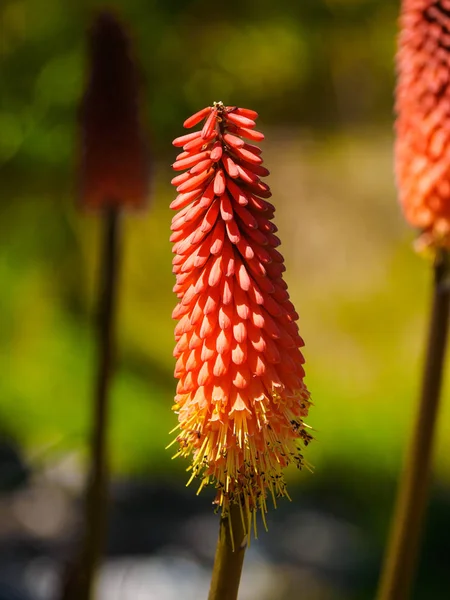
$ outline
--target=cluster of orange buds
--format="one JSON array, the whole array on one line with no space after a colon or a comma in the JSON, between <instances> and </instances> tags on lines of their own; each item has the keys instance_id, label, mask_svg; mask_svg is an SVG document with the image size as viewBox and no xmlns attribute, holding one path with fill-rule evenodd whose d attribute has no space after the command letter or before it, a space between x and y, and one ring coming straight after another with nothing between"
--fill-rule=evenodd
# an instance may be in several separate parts
<instances>
[{"instance_id":1,"label":"cluster of orange buds","mask_svg":"<svg viewBox=\"0 0 450 600\"><path fill-rule=\"evenodd\" d=\"M216 504L226 515L231 502L240 505L245 526L249 528L253 516L259 510L265 518L268 492L276 503L276 496L288 496L282 470L290 464L306 465L301 449L313 439L304 422L310 405L309 393L304 383L304 359L300 350L303 345L296 322L298 318L283 279L284 260L277 248L280 243L273 221L275 207L267 200L271 195L268 185L260 180L270 173L262 164L261 149L252 142L261 142L265 136L254 129L257 113L252 110L226 106L219 102L200 111L185 121L184 126L189 129L204 121L202 128L174 140L173 144L182 149L173 166L176 171L185 171L171 180L178 193L170 208L180 210L172 220L173 270L176 275L175 291L179 300L172 317L179 321L175 330L176 346L174 354L177 359L175 373L178 383L174 407L179 419L178 456L193 456L192 476L201 478L200 489L211 482L217 489Z\"/></svg>"},{"instance_id":2,"label":"cluster of orange buds","mask_svg":"<svg viewBox=\"0 0 450 600\"><path fill-rule=\"evenodd\" d=\"M419 247L450 248L450 3L446 0L403 0L400 23L401 29L397 59L398 81L396 100L397 121L396 125L397 133L395 152L396 171L400 200L406 218L410 224L420 230Z\"/></svg>"}]
</instances>

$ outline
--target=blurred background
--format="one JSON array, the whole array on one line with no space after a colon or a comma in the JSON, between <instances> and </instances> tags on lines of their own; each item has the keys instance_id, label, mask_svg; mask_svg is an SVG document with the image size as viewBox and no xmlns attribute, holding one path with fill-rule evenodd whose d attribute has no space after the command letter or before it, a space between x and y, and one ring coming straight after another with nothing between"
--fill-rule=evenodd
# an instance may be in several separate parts
<instances>
[{"instance_id":1,"label":"blurred background","mask_svg":"<svg viewBox=\"0 0 450 600\"><path fill-rule=\"evenodd\" d=\"M307 450L316 473L288 471L292 502L284 501L268 515L269 532L261 531L247 554L240 598L244 600L363 600L373 598L404 444L409 430L420 372L428 306L429 265L411 251L414 235L403 222L397 205L392 168L394 60L398 2L375 0L228 0L224 3L201 0L124 0L111 3L129 24L146 91L143 118L150 135L154 161L151 206L144 215L126 218L118 325L119 351L110 437L113 478L108 553L101 575L99 600L188 600L206 597L218 525L208 492L196 497L194 487L185 488L187 464L165 449L177 417L170 411L174 391L171 251L169 240L172 163L176 154L170 140L181 134L184 118L217 100L258 110L266 139L263 146L287 268L286 276L306 343L307 380L314 402L309 418L317 439ZM77 105L85 80L85 31L95 2L66 3L56 0L1 0L0 11L0 600L54 600L63 563L71 556L80 528L80 496L84 482L89 410L93 389L95 346L93 327L99 246L99 220L77 211L75 162ZM441 535L450 528L450 397L447 377L437 445L432 497L414 600L438 600L449 596L450 537Z\"/></svg>"}]
</instances>

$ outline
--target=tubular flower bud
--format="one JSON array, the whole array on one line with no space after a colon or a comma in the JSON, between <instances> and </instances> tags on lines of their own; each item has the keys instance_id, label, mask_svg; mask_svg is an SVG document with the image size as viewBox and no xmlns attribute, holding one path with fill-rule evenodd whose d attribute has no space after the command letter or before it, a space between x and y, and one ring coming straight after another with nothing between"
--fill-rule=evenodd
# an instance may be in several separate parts
<instances>
[{"instance_id":1,"label":"tubular flower bud","mask_svg":"<svg viewBox=\"0 0 450 600\"><path fill-rule=\"evenodd\" d=\"M81 105L80 118L82 136L80 170L80 193L82 206L89 209L112 207L140 208L144 206L148 193L148 156L139 117L139 90L137 70L130 53L129 42L123 27L113 15L106 11L100 13L95 20L90 34L89 73L88 85Z\"/></svg>"},{"instance_id":2,"label":"tubular flower bud","mask_svg":"<svg viewBox=\"0 0 450 600\"><path fill-rule=\"evenodd\" d=\"M182 150L173 166L176 171L185 170L173 179L178 195L170 207L179 211L172 220L173 270L176 275L175 291L180 301L172 315L178 322L175 329L176 347L173 355L177 358L175 373L178 383L174 409L179 416L178 456L193 456L191 480L198 476L201 489L211 482L217 489L216 504L226 515L231 502L239 504L247 531L258 509L265 516L268 497L288 496L282 470L289 464L306 465L301 450L313 439L304 422L310 405L309 393L304 383L303 357L300 349L303 345L296 322L298 318L283 279L284 260L276 248L280 242L273 221L275 207L267 200L271 195L269 186L260 180L269 173L262 165L261 150L252 143L265 137L254 129L257 113L251 110L225 106L219 102L200 111L184 122L188 128L201 124L198 131L177 138L173 144Z\"/></svg>"},{"instance_id":3,"label":"tubular flower bud","mask_svg":"<svg viewBox=\"0 0 450 600\"><path fill-rule=\"evenodd\" d=\"M397 121L396 125L397 135L395 151L396 173L400 199L407 221L421 231L419 246L438 248L450 248L450 39L450 2L446 0L403 0L400 23L401 27L397 59L398 81L396 100Z\"/></svg>"}]
</instances>

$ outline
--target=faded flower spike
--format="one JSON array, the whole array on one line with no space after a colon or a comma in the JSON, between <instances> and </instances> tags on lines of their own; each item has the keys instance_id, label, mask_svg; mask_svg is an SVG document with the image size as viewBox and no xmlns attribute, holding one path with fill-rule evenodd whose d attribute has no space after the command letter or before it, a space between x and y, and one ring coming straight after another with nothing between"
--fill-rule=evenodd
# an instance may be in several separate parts
<instances>
[{"instance_id":1,"label":"faded flower spike","mask_svg":"<svg viewBox=\"0 0 450 600\"><path fill-rule=\"evenodd\" d=\"M400 199L406 218L411 225L421 230L422 234L419 240L419 247L450 248L450 30L450 2L446 0L403 0L400 24L401 28L397 60L398 80L396 107L398 117L396 126L397 134L395 153L397 179Z\"/></svg>"},{"instance_id":2,"label":"faded flower spike","mask_svg":"<svg viewBox=\"0 0 450 600\"><path fill-rule=\"evenodd\" d=\"M271 194L269 187L259 179L270 172L262 166L261 149L252 143L262 141L264 136L254 129L257 113L251 110L225 106L219 102L200 111L185 121L184 126L190 128L203 122L201 129L175 139L173 144L183 149L173 166L176 171L184 171L172 180L179 194L170 207L181 211L172 219L173 270L176 275L175 291L180 301L172 315L179 321L175 330L176 346L174 354L177 359L175 376L179 379L174 408L179 417L178 456L193 456L192 476L201 478L200 489L211 482L217 489L216 503L226 515L231 503L240 504L245 529L249 530L253 514L260 510L264 518L268 491L275 505L277 496L288 496L282 470L292 462L300 468L305 464L301 450L312 438L303 420L309 412L309 394L304 383L303 357L299 348L303 346L296 322L298 316L291 301L282 275L285 269L282 256L276 248L280 243L276 226L272 223L275 207L267 201Z\"/></svg>"},{"instance_id":3,"label":"faded flower spike","mask_svg":"<svg viewBox=\"0 0 450 600\"><path fill-rule=\"evenodd\" d=\"M80 164L81 196L81 205L87 209L110 208L141 208L145 206L148 194L149 162L144 133L140 123L139 106L139 84L136 64L133 59L126 30L119 20L109 11L101 11L95 20L90 33L89 80L81 105L80 118L82 143Z\"/></svg>"}]
</instances>

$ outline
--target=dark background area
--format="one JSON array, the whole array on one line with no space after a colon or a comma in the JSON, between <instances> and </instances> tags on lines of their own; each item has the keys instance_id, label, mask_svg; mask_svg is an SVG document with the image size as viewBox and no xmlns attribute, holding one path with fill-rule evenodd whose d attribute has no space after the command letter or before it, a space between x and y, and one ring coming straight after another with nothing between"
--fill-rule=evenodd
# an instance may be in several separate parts
<instances>
[{"instance_id":1,"label":"dark background area","mask_svg":"<svg viewBox=\"0 0 450 600\"><path fill-rule=\"evenodd\" d=\"M259 111L258 128L266 134L263 148L287 270L286 276L305 340L307 382L314 400L309 419L317 440L307 449L315 474L288 472L293 502L284 501L268 515L269 533L261 529L247 556L240 599L368 600L373 597L403 449L410 423L419 377L428 303L429 264L412 252L413 234L403 222L396 201L392 167L394 63L398 2L376 0L244 0L227 2L132 0L111 3L129 25L144 84L143 117L154 153L151 203L145 215L126 217L118 324L119 362L114 386L111 449L113 472L111 527L107 561L102 573L99 600L195 599L206 595L218 523L207 492L196 498L194 487L185 489L187 464L165 450L177 418L170 410L174 393L171 250L169 241L172 164L176 153L170 141L181 133L184 118L215 100ZM0 7L0 465L0 599L50 599L79 530L79 500L84 480L89 409L92 394L95 344L92 326L99 251L99 220L78 210L76 192L77 107L85 80L85 34L93 9L106 3L47 0L2 0ZM447 378L435 460L435 478L415 600L441 600L450 594L448 530L450 526L450 410Z\"/></svg>"}]
</instances>

